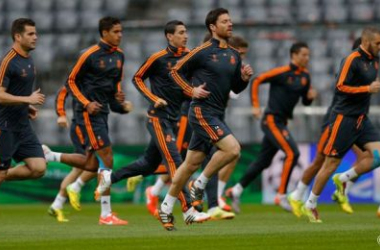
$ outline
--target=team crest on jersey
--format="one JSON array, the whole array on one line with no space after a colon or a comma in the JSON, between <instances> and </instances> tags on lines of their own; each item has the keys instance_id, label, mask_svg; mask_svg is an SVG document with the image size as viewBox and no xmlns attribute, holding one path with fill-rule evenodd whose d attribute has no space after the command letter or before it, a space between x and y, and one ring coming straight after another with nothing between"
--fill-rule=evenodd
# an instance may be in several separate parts
<instances>
[{"instance_id":1,"label":"team crest on jersey","mask_svg":"<svg viewBox=\"0 0 380 250\"><path fill-rule=\"evenodd\" d=\"M117 61L116 65L118 69L122 69L121 68L122 65L121 60L117 60Z\"/></svg>"},{"instance_id":2,"label":"team crest on jersey","mask_svg":"<svg viewBox=\"0 0 380 250\"><path fill-rule=\"evenodd\" d=\"M294 80L293 77L288 77L287 82L287 84L293 84Z\"/></svg>"},{"instance_id":3,"label":"team crest on jersey","mask_svg":"<svg viewBox=\"0 0 380 250\"><path fill-rule=\"evenodd\" d=\"M101 137L102 136L98 136L97 141L98 139L98 143L100 147L104 146L104 142Z\"/></svg>"},{"instance_id":4,"label":"team crest on jersey","mask_svg":"<svg viewBox=\"0 0 380 250\"><path fill-rule=\"evenodd\" d=\"M172 141L172 137L169 133L167 136L166 134L166 142L169 143Z\"/></svg>"},{"instance_id":5,"label":"team crest on jersey","mask_svg":"<svg viewBox=\"0 0 380 250\"><path fill-rule=\"evenodd\" d=\"M27 77L28 74L27 73L25 69L22 69L21 74L20 76L23 77Z\"/></svg>"},{"instance_id":6,"label":"team crest on jersey","mask_svg":"<svg viewBox=\"0 0 380 250\"><path fill-rule=\"evenodd\" d=\"M170 70L172 69L172 64L173 63L169 62L167 64L167 69Z\"/></svg>"},{"instance_id":7,"label":"team crest on jersey","mask_svg":"<svg viewBox=\"0 0 380 250\"><path fill-rule=\"evenodd\" d=\"M230 63L233 65L236 64L236 60L234 56L231 55L230 59Z\"/></svg>"},{"instance_id":8,"label":"team crest on jersey","mask_svg":"<svg viewBox=\"0 0 380 250\"><path fill-rule=\"evenodd\" d=\"M105 62L103 62L105 61L101 59L99 62L99 68L104 69L106 66Z\"/></svg>"},{"instance_id":9,"label":"team crest on jersey","mask_svg":"<svg viewBox=\"0 0 380 250\"><path fill-rule=\"evenodd\" d=\"M363 62L363 68L366 72L367 71L369 70L368 65L366 62Z\"/></svg>"},{"instance_id":10,"label":"team crest on jersey","mask_svg":"<svg viewBox=\"0 0 380 250\"><path fill-rule=\"evenodd\" d=\"M307 83L307 78L306 77L302 77L301 80L302 87L303 85L304 87Z\"/></svg>"},{"instance_id":11,"label":"team crest on jersey","mask_svg":"<svg viewBox=\"0 0 380 250\"><path fill-rule=\"evenodd\" d=\"M218 59L216 54L212 54L212 61L214 62L218 62Z\"/></svg>"},{"instance_id":12,"label":"team crest on jersey","mask_svg":"<svg viewBox=\"0 0 380 250\"><path fill-rule=\"evenodd\" d=\"M218 128L217 131L216 131L218 136L223 136L224 132L222 129Z\"/></svg>"},{"instance_id":13,"label":"team crest on jersey","mask_svg":"<svg viewBox=\"0 0 380 250\"><path fill-rule=\"evenodd\" d=\"M332 149L331 153L329 154L332 156L337 156L338 154L337 150L336 149Z\"/></svg>"}]
</instances>

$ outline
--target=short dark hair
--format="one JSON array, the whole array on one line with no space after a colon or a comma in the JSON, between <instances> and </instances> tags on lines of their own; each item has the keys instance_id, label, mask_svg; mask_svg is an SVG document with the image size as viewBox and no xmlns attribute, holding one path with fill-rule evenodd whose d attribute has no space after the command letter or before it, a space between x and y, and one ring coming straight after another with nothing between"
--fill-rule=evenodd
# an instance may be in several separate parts
<instances>
[{"instance_id":1,"label":"short dark hair","mask_svg":"<svg viewBox=\"0 0 380 250\"><path fill-rule=\"evenodd\" d=\"M290 49L290 56L292 56L292 54L297 53L303 48L309 48L306 42L297 42L293 43Z\"/></svg>"},{"instance_id":2,"label":"short dark hair","mask_svg":"<svg viewBox=\"0 0 380 250\"><path fill-rule=\"evenodd\" d=\"M227 9L221 8L216 8L218 9L211 10L207 15L205 20L205 24L210 33L212 33L210 27L208 27L212 24L215 25L219 16L223 14L229 14L229 11Z\"/></svg>"},{"instance_id":3,"label":"short dark hair","mask_svg":"<svg viewBox=\"0 0 380 250\"><path fill-rule=\"evenodd\" d=\"M167 22L164 29L165 38L167 34L174 34L176 29L176 26L181 25L185 25L182 21L176 20L172 20L168 22Z\"/></svg>"},{"instance_id":4,"label":"short dark hair","mask_svg":"<svg viewBox=\"0 0 380 250\"><path fill-rule=\"evenodd\" d=\"M110 31L113 27L114 25L121 24L121 23L120 19L114 17L106 16L108 17L104 17L99 20L99 32L101 37L103 37L102 31Z\"/></svg>"},{"instance_id":5,"label":"short dark hair","mask_svg":"<svg viewBox=\"0 0 380 250\"><path fill-rule=\"evenodd\" d=\"M362 41L361 37L359 37L356 39L355 40L352 46L352 50L353 50L357 49L360 45L361 43L361 39Z\"/></svg>"},{"instance_id":6,"label":"short dark hair","mask_svg":"<svg viewBox=\"0 0 380 250\"><path fill-rule=\"evenodd\" d=\"M235 48L248 48L249 46L248 42L242 37L241 36L233 35L232 37L228 39L228 44Z\"/></svg>"},{"instance_id":7,"label":"short dark hair","mask_svg":"<svg viewBox=\"0 0 380 250\"><path fill-rule=\"evenodd\" d=\"M365 38L369 40L372 39L374 34L380 34L380 29L378 27L372 26L368 26L363 29L361 37L362 39Z\"/></svg>"},{"instance_id":8,"label":"short dark hair","mask_svg":"<svg viewBox=\"0 0 380 250\"><path fill-rule=\"evenodd\" d=\"M13 41L15 41L15 35L18 34L22 34L24 31L25 33L25 26L31 26L35 27L35 23L32 19L26 18L20 18L13 21L11 29L11 33Z\"/></svg>"}]
</instances>

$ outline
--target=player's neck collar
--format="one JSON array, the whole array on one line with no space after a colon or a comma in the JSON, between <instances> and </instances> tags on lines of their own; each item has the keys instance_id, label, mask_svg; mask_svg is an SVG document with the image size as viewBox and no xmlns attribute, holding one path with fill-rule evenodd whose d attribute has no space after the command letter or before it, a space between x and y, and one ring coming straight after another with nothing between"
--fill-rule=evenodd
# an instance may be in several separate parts
<instances>
[{"instance_id":1,"label":"player's neck collar","mask_svg":"<svg viewBox=\"0 0 380 250\"><path fill-rule=\"evenodd\" d=\"M361 52L361 54L366 56L367 57L369 58L367 59L373 59L374 57L373 55L369 53L366 49L365 50L361 44L359 47L359 52Z\"/></svg>"},{"instance_id":2,"label":"player's neck collar","mask_svg":"<svg viewBox=\"0 0 380 250\"><path fill-rule=\"evenodd\" d=\"M226 42L225 44L223 43L219 40L213 37L212 36L211 41L214 45L215 44L220 48L228 48L228 43Z\"/></svg>"},{"instance_id":3,"label":"player's neck collar","mask_svg":"<svg viewBox=\"0 0 380 250\"><path fill-rule=\"evenodd\" d=\"M167 50L171 52L176 56L180 56L183 55L184 52L188 52L188 49L185 47L176 47L170 44L168 44Z\"/></svg>"},{"instance_id":4,"label":"player's neck collar","mask_svg":"<svg viewBox=\"0 0 380 250\"><path fill-rule=\"evenodd\" d=\"M22 57L27 58L29 58L29 54L19 48L15 45L13 45L12 48L16 53Z\"/></svg>"},{"instance_id":5,"label":"player's neck collar","mask_svg":"<svg viewBox=\"0 0 380 250\"><path fill-rule=\"evenodd\" d=\"M105 40L101 39L100 38L99 46L110 52L113 52L118 50L118 47L116 46L114 46L106 42Z\"/></svg>"}]
</instances>

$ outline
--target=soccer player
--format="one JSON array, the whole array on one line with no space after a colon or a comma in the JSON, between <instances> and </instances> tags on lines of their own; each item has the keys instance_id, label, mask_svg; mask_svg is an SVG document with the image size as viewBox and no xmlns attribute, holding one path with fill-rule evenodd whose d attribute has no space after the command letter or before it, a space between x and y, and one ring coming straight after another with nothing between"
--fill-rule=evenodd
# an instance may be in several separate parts
<instances>
[{"instance_id":1,"label":"soccer player","mask_svg":"<svg viewBox=\"0 0 380 250\"><path fill-rule=\"evenodd\" d=\"M240 154L240 145L227 126L223 121L224 114L230 90L238 93L244 90L248 84L249 79L253 72L249 65L241 66L241 59L239 53L228 45L227 41L232 35L232 23L227 9L219 8L209 12L206 18L206 27L212 35L212 39L193 50L180 61L176 65L171 71L170 75L186 94L193 97L189 112L189 121L193 129L193 133L185 160L176 173L172 181L169 191L160 207L159 216L161 222L166 230L174 230L174 217L172 213L175 202L181 190L194 172L198 169L214 145L218 148L199 177L189 185L192 204L198 211L202 210L203 193L208 181L214 173L226 165L238 159ZM192 86L187 80L192 79ZM201 91L201 95L196 94Z\"/></svg>"},{"instance_id":2,"label":"soccer player","mask_svg":"<svg viewBox=\"0 0 380 250\"><path fill-rule=\"evenodd\" d=\"M182 162L176 143L176 124L179 118L181 105L185 97L182 89L169 78L169 71L184 55L188 53L186 46L188 36L186 28L183 22L174 19L166 24L164 33L168 42L168 47L150 56L137 71L133 78L133 83L139 91L149 102L147 128L152 138L143 156L126 167L114 172L104 183L100 183L97 189L100 193L112 183L116 183L122 179L138 175L144 176L153 174L162 161L171 177L175 175L176 170ZM198 212L192 208L188 191L184 188L182 193L178 196L181 202L184 219L186 223L200 222L210 219L207 214ZM194 89L193 95L198 97L204 94L205 91L200 87ZM144 82L148 77L150 81L151 91L147 88Z\"/></svg>"},{"instance_id":3,"label":"soccer player","mask_svg":"<svg viewBox=\"0 0 380 250\"><path fill-rule=\"evenodd\" d=\"M310 82L310 76L307 68L309 60L309 49L306 43L300 42L296 42L291 46L290 50L291 64L284 66L275 68L266 72L262 73L256 77L252 84L252 95L253 113L256 118L260 118L261 114L258 92L260 84L268 82L271 84L267 108L262 119L261 126L264 133L261 150L256 161L251 164L244 175L236 185L226 191L226 195L232 199L233 203L233 207L236 212L240 212L240 197L244 189L256 178L261 174L263 170L269 167L273 158L278 150L282 150L286 155L284 163L280 186L277 195L275 199L275 203L285 209L291 211L286 196L287 188L291 173L298 160L299 152L297 145L287 127L288 120L292 119L295 106L301 97L303 105L310 105L313 100L316 96L316 91L312 89Z\"/></svg>"},{"instance_id":4,"label":"soccer player","mask_svg":"<svg viewBox=\"0 0 380 250\"><path fill-rule=\"evenodd\" d=\"M339 175L334 175L333 180L339 193L344 195L345 183L361 174L368 172L376 168L380 165L380 159L379 155L380 147L380 137L378 133L367 116L369 108L371 94L380 92L380 81L376 80L378 73L378 60L377 56L380 49L380 29L373 27L365 27L361 36L362 42L358 49L353 52L343 59L336 79L335 98L329 120L329 125L330 129L326 145L323 152L326 156L325 162L317 175L312 189L306 203L302 208L302 212L308 216L310 222L317 223L321 223L317 209L317 200L327 181L337 168L345 154L354 144L370 153L371 157L364 158L354 167Z\"/></svg>"},{"instance_id":5,"label":"soccer player","mask_svg":"<svg viewBox=\"0 0 380 250\"><path fill-rule=\"evenodd\" d=\"M108 120L109 106L112 101L116 99L122 107L121 113L128 113L132 107L130 102L124 101L124 97L117 99L117 93L119 92L124 60L124 55L122 51L118 46L120 44L122 36L122 27L119 19L111 17L103 17L99 22L100 42L83 51L71 72L68 78L67 84L71 92L78 102L76 106L75 115L77 122L85 136L85 145L90 148L86 153L87 158L86 165L94 170L98 169L98 175L100 183L104 182L104 179L111 174L113 166L113 154L111 146L111 142L108 133ZM101 214L99 220L99 224L106 225L125 225L129 222L117 218L111 211L110 189L108 188L102 192L100 197L96 195L96 200L100 200L101 204Z\"/></svg>"},{"instance_id":6,"label":"soccer player","mask_svg":"<svg viewBox=\"0 0 380 250\"><path fill-rule=\"evenodd\" d=\"M29 119L35 119L37 116L37 109L31 105L41 105L45 102L45 97L40 91L40 89L33 91L33 85L36 75L36 69L33 61L31 57L30 52L36 48L37 34L35 23L32 19L20 18L13 21L11 31L13 42L12 48L7 52L0 65L0 184L4 181L35 179L42 177L46 169L46 163L40 142L30 124ZM10 168L12 158L18 162L22 160L25 164Z\"/></svg>"},{"instance_id":7,"label":"soccer player","mask_svg":"<svg viewBox=\"0 0 380 250\"><path fill-rule=\"evenodd\" d=\"M302 200L305 192L313 179L316 175L322 166L325 159L325 155L323 153L323 147L325 146L329 131L329 122L328 122L331 112L332 105L330 105L326 113L323 118L323 121L321 129L321 136L317 145L317 150L316 155L313 161L309 167L305 170L301 179L298 183L296 189L288 195L288 199L292 209L293 214L297 217L299 217L302 215L301 208L303 204ZM343 211L347 213L353 213L353 209L349 203L349 200L347 196L347 192L349 188L354 182L348 181L346 188L346 193L343 197L339 192L333 192L332 199L338 203L339 203ZM352 149L356 156L356 163L352 164L355 165L359 162L364 158L369 156L368 152L363 152L361 149L354 145ZM352 51L358 48L361 42L361 38L360 37L354 41Z\"/></svg>"}]
</instances>

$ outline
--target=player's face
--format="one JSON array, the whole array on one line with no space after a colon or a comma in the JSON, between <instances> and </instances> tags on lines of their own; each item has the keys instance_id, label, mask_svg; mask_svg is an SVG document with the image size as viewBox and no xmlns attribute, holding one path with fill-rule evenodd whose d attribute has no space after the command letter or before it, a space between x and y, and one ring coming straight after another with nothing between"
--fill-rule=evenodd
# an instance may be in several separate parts
<instances>
[{"instance_id":1,"label":"player's face","mask_svg":"<svg viewBox=\"0 0 380 250\"><path fill-rule=\"evenodd\" d=\"M375 33L373 36L373 38L369 43L369 52L374 56L378 56L380 49L380 34Z\"/></svg>"},{"instance_id":2,"label":"player's face","mask_svg":"<svg viewBox=\"0 0 380 250\"><path fill-rule=\"evenodd\" d=\"M233 25L231 20L229 14L223 14L218 17L218 18L215 25L210 25L211 29L215 28L214 29L217 36L221 38L226 39L230 38L232 35L232 27Z\"/></svg>"},{"instance_id":3,"label":"player's face","mask_svg":"<svg viewBox=\"0 0 380 250\"><path fill-rule=\"evenodd\" d=\"M181 47L186 47L188 38L188 36L186 28L184 25L177 25L175 29L175 30L174 34L170 35L169 40L169 41L173 46L178 48Z\"/></svg>"},{"instance_id":4,"label":"player's face","mask_svg":"<svg viewBox=\"0 0 380 250\"><path fill-rule=\"evenodd\" d=\"M121 24L115 24L117 25L113 25L113 27L108 31L104 31L103 34L103 39L108 43L114 46L119 46L120 42L121 44L122 34L122 28Z\"/></svg>"},{"instance_id":5,"label":"player's face","mask_svg":"<svg viewBox=\"0 0 380 250\"><path fill-rule=\"evenodd\" d=\"M25 25L25 30L24 32L20 34L16 34L15 37L16 41L19 43L23 50L28 51L34 50L36 48L37 36L36 28L37 27Z\"/></svg>"},{"instance_id":6,"label":"player's face","mask_svg":"<svg viewBox=\"0 0 380 250\"><path fill-rule=\"evenodd\" d=\"M310 52L308 48L306 48L304 47L300 49L298 53L294 53L292 58L295 64L301 67L306 68L308 65L310 56Z\"/></svg>"}]
</instances>

